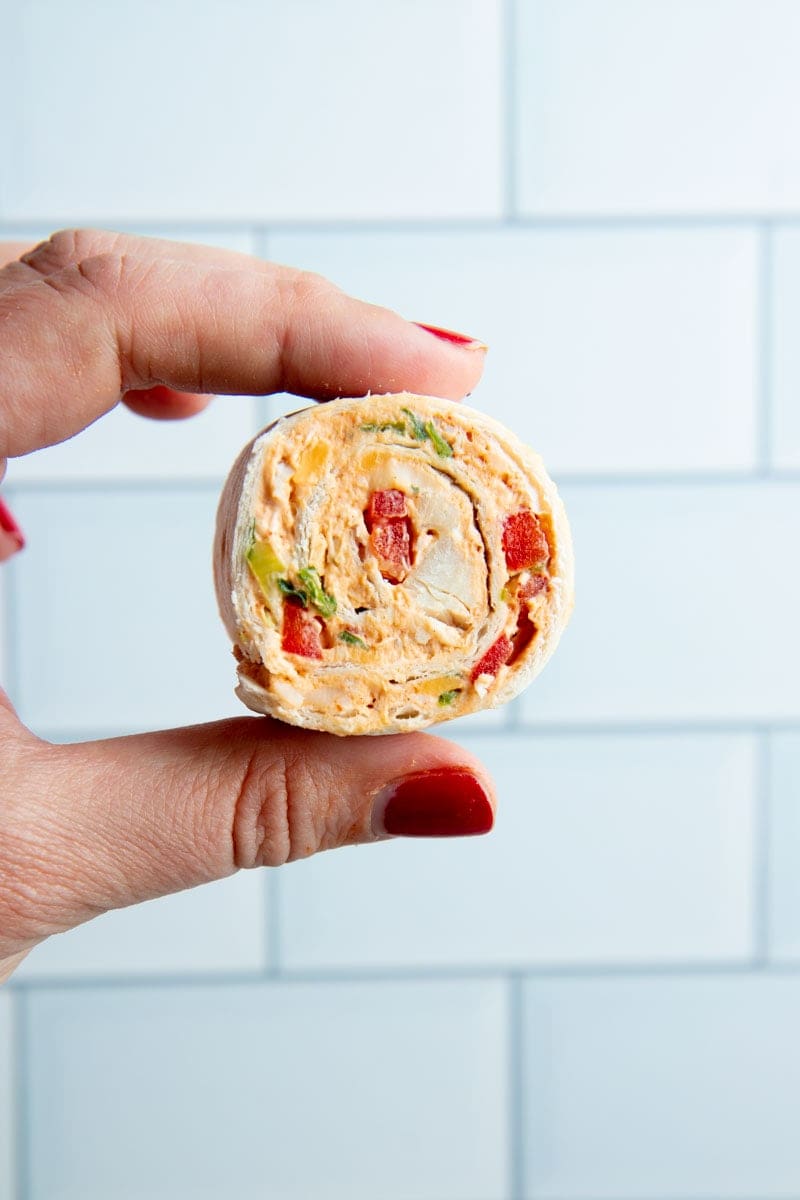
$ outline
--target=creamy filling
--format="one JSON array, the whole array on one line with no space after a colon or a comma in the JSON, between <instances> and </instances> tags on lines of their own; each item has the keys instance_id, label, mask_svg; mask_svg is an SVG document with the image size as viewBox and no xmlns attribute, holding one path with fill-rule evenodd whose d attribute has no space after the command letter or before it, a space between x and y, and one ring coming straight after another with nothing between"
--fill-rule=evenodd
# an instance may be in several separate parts
<instances>
[{"instance_id":1,"label":"creamy filling","mask_svg":"<svg viewBox=\"0 0 800 1200\"><path fill-rule=\"evenodd\" d=\"M332 413L326 427L324 410L270 442L265 455L261 490L247 548L250 577L249 609L256 620L244 623L245 655L239 669L277 694L285 705L348 713L376 707L400 720L437 708L463 712L495 686L499 677L523 657L538 635L537 614L546 605L554 551L548 515L530 508L530 484L511 456L484 433L459 424L449 416L423 420L407 410L386 413L385 403L374 413L366 399L360 412Z\"/></svg>"}]
</instances>

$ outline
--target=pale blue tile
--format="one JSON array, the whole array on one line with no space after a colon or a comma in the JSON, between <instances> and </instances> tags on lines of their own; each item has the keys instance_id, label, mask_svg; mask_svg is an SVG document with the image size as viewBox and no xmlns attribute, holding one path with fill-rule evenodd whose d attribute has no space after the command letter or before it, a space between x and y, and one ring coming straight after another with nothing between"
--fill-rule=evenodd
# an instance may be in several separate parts
<instances>
[{"instance_id":1,"label":"pale blue tile","mask_svg":"<svg viewBox=\"0 0 800 1200\"><path fill-rule=\"evenodd\" d=\"M506 1006L504 986L490 982L396 983L48 991L30 997L31 1059L30 1200L217 1200L223 1196L277 1200L376 1200L504 1200L507 1196Z\"/></svg>"},{"instance_id":2,"label":"pale blue tile","mask_svg":"<svg viewBox=\"0 0 800 1200\"><path fill-rule=\"evenodd\" d=\"M14 1000L11 991L3 990L0 994L0 1195L8 1200L17 1200L15 1172L15 1147L16 1125L13 1106L14 1084L13 1072L14 1032L13 1010Z\"/></svg>"},{"instance_id":3,"label":"pale blue tile","mask_svg":"<svg viewBox=\"0 0 800 1200\"><path fill-rule=\"evenodd\" d=\"M465 840L397 841L380 846L351 848L293 865L279 874L281 963L291 969L533 965L568 965L598 963L742 960L752 953L754 757L752 739L723 736L633 736L553 737L490 735L465 742L488 766L498 786L499 808L496 829L490 836Z\"/></svg>"},{"instance_id":4,"label":"pale blue tile","mask_svg":"<svg viewBox=\"0 0 800 1200\"><path fill-rule=\"evenodd\" d=\"M771 314L772 318L770 376L772 388L772 407L770 424L772 464L778 468L793 469L800 467L800 228L786 227L775 232L771 240L772 268Z\"/></svg>"},{"instance_id":5,"label":"pale blue tile","mask_svg":"<svg viewBox=\"0 0 800 1200\"><path fill-rule=\"evenodd\" d=\"M795 632L800 601L800 562L787 550L800 526L800 486L745 483L725 486L572 486L562 489L576 539L577 597L575 612L555 656L521 700L525 718L536 724L567 721L752 720L795 719L800 713L800 641Z\"/></svg>"},{"instance_id":6,"label":"pale blue tile","mask_svg":"<svg viewBox=\"0 0 800 1200\"><path fill-rule=\"evenodd\" d=\"M270 963L265 872L243 871L228 879L104 915L64 934L52 937L33 950L14 977L21 981L147 975L172 976L186 974L264 970Z\"/></svg>"},{"instance_id":7,"label":"pale blue tile","mask_svg":"<svg viewBox=\"0 0 800 1200\"><path fill-rule=\"evenodd\" d=\"M0 127L0 154L5 165L0 210L5 219L124 222L191 220L493 216L500 212L502 175L501 0L440 0L435 5L397 0L366 6L355 0L306 0L290 5L244 0L158 4L153 0L130 0L93 10L90 21L79 4L35 0L7 14L4 31L10 49L4 73L14 119ZM92 71L76 73L63 50L80 28L81 52Z\"/></svg>"},{"instance_id":8,"label":"pale blue tile","mask_svg":"<svg viewBox=\"0 0 800 1200\"><path fill-rule=\"evenodd\" d=\"M542 981L529 983L525 990L523 1135L525 1168L524 1199L623 1200L760 1197L764 1200L786 1200L800 1193L800 1142L796 1132L800 1099L800 1041L797 1036L800 980L792 978L731 978Z\"/></svg>"},{"instance_id":9,"label":"pale blue tile","mask_svg":"<svg viewBox=\"0 0 800 1200\"><path fill-rule=\"evenodd\" d=\"M800 122L800 82L795 55L800 34L800 8L791 0L652 0L644 4L631 0L519 0L516 39L516 135L519 210L527 214L720 212L791 211L800 205L800 154L794 132Z\"/></svg>"},{"instance_id":10,"label":"pale blue tile","mask_svg":"<svg viewBox=\"0 0 800 1200\"><path fill-rule=\"evenodd\" d=\"M319 272L356 295L397 310L407 317L465 331L489 343L484 379L469 402L497 416L543 455L551 471L592 473L742 469L754 463L757 256L755 235L749 230L690 228L674 230L596 230L500 231L492 233L372 233L286 234L270 237L269 252L275 259Z\"/></svg>"},{"instance_id":11,"label":"pale blue tile","mask_svg":"<svg viewBox=\"0 0 800 1200\"><path fill-rule=\"evenodd\" d=\"M156 421L141 417L120 405L70 440L10 461L8 473L8 484L50 481L108 481L148 480L155 483L181 479L223 481L243 445L253 436L257 428L255 403L251 398L239 396L216 397L204 412L188 420L176 421Z\"/></svg>"},{"instance_id":12,"label":"pale blue tile","mask_svg":"<svg viewBox=\"0 0 800 1200\"><path fill-rule=\"evenodd\" d=\"M800 733L773 735L770 746L769 845L769 875L768 946L771 957L780 960L800 960Z\"/></svg>"},{"instance_id":13,"label":"pale blue tile","mask_svg":"<svg viewBox=\"0 0 800 1200\"><path fill-rule=\"evenodd\" d=\"M27 549L11 565L17 619L16 654L19 667L19 707L24 720L49 731L88 729L95 731L146 728L204 720L245 712L233 695L235 672L228 639L217 613L211 574L211 550L217 494L215 488L133 488L122 490L95 489L14 493L14 507L29 539Z\"/></svg>"}]
</instances>

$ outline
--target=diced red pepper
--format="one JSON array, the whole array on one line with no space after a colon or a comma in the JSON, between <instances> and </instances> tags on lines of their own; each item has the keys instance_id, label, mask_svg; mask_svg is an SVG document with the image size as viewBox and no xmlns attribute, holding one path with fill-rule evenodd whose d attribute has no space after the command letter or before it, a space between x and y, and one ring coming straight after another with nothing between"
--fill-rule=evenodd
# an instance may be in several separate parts
<instances>
[{"instance_id":1,"label":"diced red pepper","mask_svg":"<svg viewBox=\"0 0 800 1200\"><path fill-rule=\"evenodd\" d=\"M388 520L375 524L370 535L370 545L379 562L383 578L397 581L404 577L410 566L410 532L407 519L400 518L396 520Z\"/></svg>"},{"instance_id":2,"label":"diced red pepper","mask_svg":"<svg viewBox=\"0 0 800 1200\"><path fill-rule=\"evenodd\" d=\"M400 518L408 516L405 493L397 489L390 489L373 492L370 498L366 513L367 526L371 528L372 523L388 518Z\"/></svg>"},{"instance_id":3,"label":"diced red pepper","mask_svg":"<svg viewBox=\"0 0 800 1200\"><path fill-rule=\"evenodd\" d=\"M379 563L382 576L390 582L399 582L404 578L411 565L411 526L408 517L405 494L396 488L373 492L364 515L367 526L370 531L370 546Z\"/></svg>"},{"instance_id":4,"label":"diced red pepper","mask_svg":"<svg viewBox=\"0 0 800 1200\"><path fill-rule=\"evenodd\" d=\"M527 510L521 510L506 517L503 527L502 538L502 545L508 570L513 572L543 564L548 561L550 552L546 537L535 514Z\"/></svg>"},{"instance_id":5,"label":"diced red pepper","mask_svg":"<svg viewBox=\"0 0 800 1200\"><path fill-rule=\"evenodd\" d=\"M538 595L546 589L548 584L548 578L544 575L533 575L519 589L518 596L520 600L528 600L533 598Z\"/></svg>"},{"instance_id":6,"label":"diced red pepper","mask_svg":"<svg viewBox=\"0 0 800 1200\"><path fill-rule=\"evenodd\" d=\"M321 636L322 621L299 605L286 600L283 607L282 648L285 652L316 659L323 658Z\"/></svg>"},{"instance_id":7,"label":"diced red pepper","mask_svg":"<svg viewBox=\"0 0 800 1200\"><path fill-rule=\"evenodd\" d=\"M473 668L470 676L472 683L481 675L496 675L500 667L505 664L511 655L513 648L511 640L502 634L486 652Z\"/></svg>"}]
</instances>

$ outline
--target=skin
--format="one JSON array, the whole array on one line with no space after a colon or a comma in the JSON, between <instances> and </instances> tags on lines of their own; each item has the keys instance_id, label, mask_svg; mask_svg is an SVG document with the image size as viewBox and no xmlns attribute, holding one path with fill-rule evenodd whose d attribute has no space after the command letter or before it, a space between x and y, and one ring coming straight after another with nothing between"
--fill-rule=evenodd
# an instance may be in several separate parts
<instances>
[{"instance_id":1,"label":"skin","mask_svg":"<svg viewBox=\"0 0 800 1200\"><path fill-rule=\"evenodd\" d=\"M119 403L156 420L192 417L207 405L213 392L256 394L285 391L320 400L340 395L407 390L459 399L474 387L483 369L484 346L444 341L384 309L350 298L321 277L225 251L94 231L64 231L36 248L0 244L0 480L8 459L69 438ZM278 865L336 846L381 840L373 831L373 802L386 788L419 771L452 766L477 775L495 805L492 784L478 760L450 742L422 733L383 738L378 755L374 738L343 738L294 729L263 718L245 717L175 730L68 746L48 745L21 724L7 695L0 690L0 759L4 765L0 814L0 982L41 941L108 911L228 876L241 868Z\"/></svg>"}]
</instances>

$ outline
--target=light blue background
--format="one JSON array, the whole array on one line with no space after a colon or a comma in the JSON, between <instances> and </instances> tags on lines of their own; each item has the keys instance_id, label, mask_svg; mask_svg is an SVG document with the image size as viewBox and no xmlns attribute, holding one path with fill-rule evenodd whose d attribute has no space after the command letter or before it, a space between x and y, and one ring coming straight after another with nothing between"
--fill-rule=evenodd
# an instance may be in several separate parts
<instances>
[{"instance_id":1,"label":"light blue background","mask_svg":"<svg viewBox=\"0 0 800 1200\"><path fill-rule=\"evenodd\" d=\"M445 727L494 769L502 802L497 831L487 840L356 847L110 915L39 947L0 995L0 1199L18 1200L708 1200L800 1198L800 216L800 5L794 0L224 0L96 4L83 0L0 0L0 237L35 239L76 222L207 242L310 268L413 319L462 329L490 343L485 379L471 401L501 417L542 453L561 486L575 531L579 606L559 652L535 687L510 708ZM191 424L165 428L119 410L74 441L11 464L4 490L30 545L0 573L0 677L36 732L63 741L236 714L230 653L210 591L210 540L217 490L241 443L291 400L226 398ZM104 543L125 546L124 576L95 552Z\"/></svg>"}]
</instances>

